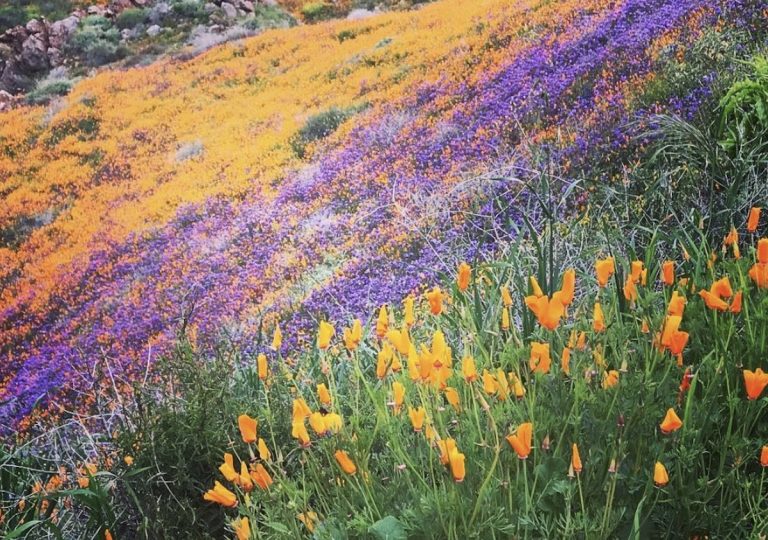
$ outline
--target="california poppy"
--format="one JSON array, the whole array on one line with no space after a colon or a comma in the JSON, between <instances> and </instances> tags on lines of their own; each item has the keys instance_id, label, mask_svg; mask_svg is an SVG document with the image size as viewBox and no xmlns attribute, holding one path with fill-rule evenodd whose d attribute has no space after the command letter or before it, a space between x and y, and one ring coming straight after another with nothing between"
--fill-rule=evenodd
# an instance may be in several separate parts
<instances>
[{"instance_id":1,"label":"california poppy","mask_svg":"<svg viewBox=\"0 0 768 540\"><path fill-rule=\"evenodd\" d=\"M549 372L551 363L550 352L550 347L548 343L532 342L531 345L531 352L529 362L529 366L532 372L545 374Z\"/></svg>"},{"instance_id":2,"label":"california poppy","mask_svg":"<svg viewBox=\"0 0 768 540\"><path fill-rule=\"evenodd\" d=\"M325 423L323 414L319 412L313 412L309 418L309 423L312 428L318 436L322 436L326 433L327 429Z\"/></svg>"},{"instance_id":3,"label":"california poppy","mask_svg":"<svg viewBox=\"0 0 768 540\"><path fill-rule=\"evenodd\" d=\"M727 303L717 296L706 290L702 290L698 293L704 300L707 307L714 310L721 311L726 311L729 307Z\"/></svg>"},{"instance_id":4,"label":"california poppy","mask_svg":"<svg viewBox=\"0 0 768 540\"><path fill-rule=\"evenodd\" d=\"M408 295L403 301L404 307L404 322L407 326L411 326L415 323L414 306L414 300L413 296Z\"/></svg>"},{"instance_id":5,"label":"california poppy","mask_svg":"<svg viewBox=\"0 0 768 540\"><path fill-rule=\"evenodd\" d=\"M292 437L296 439L302 447L306 448L311 445L311 441L308 433L303 419L300 420L294 420L292 423Z\"/></svg>"},{"instance_id":6,"label":"california poppy","mask_svg":"<svg viewBox=\"0 0 768 540\"><path fill-rule=\"evenodd\" d=\"M595 332L603 332L606 328L604 315L601 306L599 302L595 302L593 312L593 328Z\"/></svg>"},{"instance_id":7,"label":"california poppy","mask_svg":"<svg viewBox=\"0 0 768 540\"><path fill-rule=\"evenodd\" d=\"M681 428L683 424L673 408L669 408L660 426L661 431L665 434L669 434L676 431Z\"/></svg>"},{"instance_id":8,"label":"california poppy","mask_svg":"<svg viewBox=\"0 0 768 540\"><path fill-rule=\"evenodd\" d=\"M571 349L568 347L564 347L561 356L561 369L566 375L570 375L570 363Z\"/></svg>"},{"instance_id":9,"label":"california poppy","mask_svg":"<svg viewBox=\"0 0 768 540\"><path fill-rule=\"evenodd\" d=\"M470 356L466 356L462 361L462 374L467 382L471 382L477 379L477 372L475 363L474 359Z\"/></svg>"},{"instance_id":10,"label":"california poppy","mask_svg":"<svg viewBox=\"0 0 768 540\"><path fill-rule=\"evenodd\" d=\"M768 288L768 264L764 264L756 263L750 269L748 273L749 277L755 282L758 288Z\"/></svg>"},{"instance_id":11,"label":"california poppy","mask_svg":"<svg viewBox=\"0 0 768 540\"><path fill-rule=\"evenodd\" d=\"M451 472L455 482L460 483L465 479L465 455L455 448L449 452L449 460Z\"/></svg>"},{"instance_id":12,"label":"california poppy","mask_svg":"<svg viewBox=\"0 0 768 540\"><path fill-rule=\"evenodd\" d=\"M757 229L759 222L761 211L761 207L752 207L749 213L747 223L747 232L754 233Z\"/></svg>"},{"instance_id":13,"label":"california poppy","mask_svg":"<svg viewBox=\"0 0 768 540\"><path fill-rule=\"evenodd\" d=\"M331 397L330 393L328 389L324 383L317 384L317 391L319 400L322 405L329 406L331 403Z\"/></svg>"},{"instance_id":14,"label":"california poppy","mask_svg":"<svg viewBox=\"0 0 768 540\"><path fill-rule=\"evenodd\" d=\"M726 276L718 280L713 283L710 289L710 292L719 298L730 298L733 294L733 290L731 286L729 278Z\"/></svg>"},{"instance_id":15,"label":"california poppy","mask_svg":"<svg viewBox=\"0 0 768 540\"><path fill-rule=\"evenodd\" d=\"M264 439L260 438L257 445L259 456L259 458L265 461L269 461L271 458L271 454L268 448Z\"/></svg>"},{"instance_id":16,"label":"california poppy","mask_svg":"<svg viewBox=\"0 0 768 540\"><path fill-rule=\"evenodd\" d=\"M529 279L533 296L538 297L545 296L540 286L536 277L531 275Z\"/></svg>"},{"instance_id":17,"label":"california poppy","mask_svg":"<svg viewBox=\"0 0 768 540\"><path fill-rule=\"evenodd\" d=\"M619 378L619 372L615 370L611 370L604 373L603 377L602 388L606 389L610 388L618 384Z\"/></svg>"},{"instance_id":18,"label":"california poppy","mask_svg":"<svg viewBox=\"0 0 768 540\"><path fill-rule=\"evenodd\" d=\"M248 468L245 462L243 460L241 463L240 471L237 482L236 482L246 493L252 491L254 485L252 480L248 472Z\"/></svg>"},{"instance_id":19,"label":"california poppy","mask_svg":"<svg viewBox=\"0 0 768 540\"><path fill-rule=\"evenodd\" d=\"M280 349L282 342L282 333L279 324L276 324L274 331L272 343L272 349L276 351Z\"/></svg>"},{"instance_id":20,"label":"california poppy","mask_svg":"<svg viewBox=\"0 0 768 540\"><path fill-rule=\"evenodd\" d=\"M729 246L737 244L738 240L738 233L735 227L732 226L728 234L724 237L723 243L725 246Z\"/></svg>"},{"instance_id":21,"label":"california poppy","mask_svg":"<svg viewBox=\"0 0 768 540\"><path fill-rule=\"evenodd\" d=\"M572 443L572 447L571 466L575 473L579 474L583 469L582 463L578 447L576 443Z\"/></svg>"},{"instance_id":22,"label":"california poppy","mask_svg":"<svg viewBox=\"0 0 768 540\"><path fill-rule=\"evenodd\" d=\"M303 398L293 399L292 417L292 421L303 420L307 418L311 415L311 410Z\"/></svg>"},{"instance_id":23,"label":"california poppy","mask_svg":"<svg viewBox=\"0 0 768 540\"><path fill-rule=\"evenodd\" d=\"M437 447L440 452L440 462L444 465L449 465L450 461L450 453L456 449L456 441L452 438L448 437L437 441Z\"/></svg>"},{"instance_id":24,"label":"california poppy","mask_svg":"<svg viewBox=\"0 0 768 540\"><path fill-rule=\"evenodd\" d=\"M395 348L400 355L407 355L410 345L410 337L407 325L404 325L401 330L392 329L387 332L386 336L389 341Z\"/></svg>"},{"instance_id":25,"label":"california poppy","mask_svg":"<svg viewBox=\"0 0 768 540\"><path fill-rule=\"evenodd\" d=\"M213 489L207 491L204 495L204 500L217 503L226 507L236 507L238 502L236 495L221 484L220 482L216 481Z\"/></svg>"},{"instance_id":26,"label":"california poppy","mask_svg":"<svg viewBox=\"0 0 768 540\"><path fill-rule=\"evenodd\" d=\"M235 520L233 524L234 531L238 540L250 540L251 532L249 524L249 519L246 517L242 517L242 518Z\"/></svg>"},{"instance_id":27,"label":"california poppy","mask_svg":"<svg viewBox=\"0 0 768 540\"><path fill-rule=\"evenodd\" d=\"M226 480L230 482L235 482L238 476L238 474L234 467L233 455L229 453L224 453L224 463L220 465L219 470Z\"/></svg>"},{"instance_id":28,"label":"california poppy","mask_svg":"<svg viewBox=\"0 0 768 540\"><path fill-rule=\"evenodd\" d=\"M657 461L654 467L654 471L653 480L656 486L660 487L664 487L669 481L668 473L665 467L662 463Z\"/></svg>"},{"instance_id":29,"label":"california poppy","mask_svg":"<svg viewBox=\"0 0 768 540\"><path fill-rule=\"evenodd\" d=\"M494 375L488 372L488 369L484 370L482 375L483 387L484 392L488 395L495 395L498 390L498 384L496 379Z\"/></svg>"},{"instance_id":30,"label":"california poppy","mask_svg":"<svg viewBox=\"0 0 768 540\"><path fill-rule=\"evenodd\" d=\"M344 472L349 475L353 475L357 472L357 468L355 464L349 456L347 452L343 450L337 450L334 455L336 460Z\"/></svg>"},{"instance_id":31,"label":"california poppy","mask_svg":"<svg viewBox=\"0 0 768 540\"><path fill-rule=\"evenodd\" d=\"M502 309L501 326L502 330L509 330L510 326L510 319L509 312L508 308L504 307Z\"/></svg>"},{"instance_id":32,"label":"california poppy","mask_svg":"<svg viewBox=\"0 0 768 540\"><path fill-rule=\"evenodd\" d=\"M595 266L598 283L601 288L606 286L610 278L615 271L615 263L613 257L607 257L596 262Z\"/></svg>"},{"instance_id":33,"label":"california poppy","mask_svg":"<svg viewBox=\"0 0 768 540\"><path fill-rule=\"evenodd\" d=\"M408 414L415 432L420 432L423 428L424 421L426 416L426 411L422 406L417 409L412 408L414 407L409 407Z\"/></svg>"},{"instance_id":34,"label":"california poppy","mask_svg":"<svg viewBox=\"0 0 768 540\"><path fill-rule=\"evenodd\" d=\"M623 288L623 293L626 300L632 302L636 301L638 297L636 282L633 280L631 275L628 275Z\"/></svg>"},{"instance_id":35,"label":"california poppy","mask_svg":"<svg viewBox=\"0 0 768 540\"><path fill-rule=\"evenodd\" d=\"M355 319L351 328L345 328L343 332L343 337L346 348L350 351L354 351L359 345L362 339L362 324L359 319Z\"/></svg>"},{"instance_id":36,"label":"california poppy","mask_svg":"<svg viewBox=\"0 0 768 540\"><path fill-rule=\"evenodd\" d=\"M768 373L764 373L761 368L757 368L754 372L746 369L743 370L743 375L748 399L753 400L758 399L765 388L768 384Z\"/></svg>"},{"instance_id":37,"label":"california poppy","mask_svg":"<svg viewBox=\"0 0 768 540\"><path fill-rule=\"evenodd\" d=\"M760 458L760 462L762 467L768 467L768 445L764 445L761 450Z\"/></svg>"},{"instance_id":38,"label":"california poppy","mask_svg":"<svg viewBox=\"0 0 768 540\"><path fill-rule=\"evenodd\" d=\"M661 345L668 348L673 336L677 332L682 321L682 317L677 315L671 315L666 318L664 326L661 337Z\"/></svg>"},{"instance_id":39,"label":"california poppy","mask_svg":"<svg viewBox=\"0 0 768 540\"><path fill-rule=\"evenodd\" d=\"M243 414L238 417L238 424L242 439L246 443L256 442L257 438L257 433L258 421L245 414Z\"/></svg>"},{"instance_id":40,"label":"california poppy","mask_svg":"<svg viewBox=\"0 0 768 540\"><path fill-rule=\"evenodd\" d=\"M507 307L511 306L513 302L512 303L512 298L510 294L509 288L506 286L502 286L501 289L501 295L504 305Z\"/></svg>"},{"instance_id":41,"label":"california poppy","mask_svg":"<svg viewBox=\"0 0 768 540\"><path fill-rule=\"evenodd\" d=\"M662 280L665 285L670 286L674 285L675 279L675 265L674 261L668 260L663 263L662 268Z\"/></svg>"},{"instance_id":42,"label":"california poppy","mask_svg":"<svg viewBox=\"0 0 768 540\"><path fill-rule=\"evenodd\" d=\"M316 524L319 520L319 517L317 513L312 511L301 513L297 514L297 519L304 524L307 529L311 534L315 531Z\"/></svg>"},{"instance_id":43,"label":"california poppy","mask_svg":"<svg viewBox=\"0 0 768 540\"><path fill-rule=\"evenodd\" d=\"M670 301L668 305L667 312L670 315L676 315L682 317L684 310L686 302L686 298L678 293L678 291L673 291Z\"/></svg>"},{"instance_id":44,"label":"california poppy","mask_svg":"<svg viewBox=\"0 0 768 540\"><path fill-rule=\"evenodd\" d=\"M758 263L763 264L768 264L768 238L763 238L758 241L757 250L757 259Z\"/></svg>"},{"instance_id":45,"label":"california poppy","mask_svg":"<svg viewBox=\"0 0 768 540\"><path fill-rule=\"evenodd\" d=\"M386 305L382 305L379 312L376 324L376 332L377 336L381 339L386 335L389 325L388 313L387 312Z\"/></svg>"},{"instance_id":46,"label":"california poppy","mask_svg":"<svg viewBox=\"0 0 768 540\"><path fill-rule=\"evenodd\" d=\"M561 299L562 293L558 291L553 294L551 299L545 295L540 296L530 295L525 298L525 303L537 318L538 322L545 328L551 331L557 328L565 312L565 307Z\"/></svg>"},{"instance_id":47,"label":"california poppy","mask_svg":"<svg viewBox=\"0 0 768 540\"><path fill-rule=\"evenodd\" d=\"M440 288L436 286L430 291L426 293L426 297L428 301L430 308L430 312L434 315L441 315L443 308L443 300L444 296Z\"/></svg>"},{"instance_id":48,"label":"california poppy","mask_svg":"<svg viewBox=\"0 0 768 540\"><path fill-rule=\"evenodd\" d=\"M527 422L518 426L515 434L508 435L506 438L511 447L517 454L519 459L526 459L529 455L532 449L532 445L533 423Z\"/></svg>"},{"instance_id":49,"label":"california poppy","mask_svg":"<svg viewBox=\"0 0 768 540\"><path fill-rule=\"evenodd\" d=\"M328 431L332 433L338 433L342 429L343 423L342 417L336 413L329 413L324 416L324 420L325 426Z\"/></svg>"},{"instance_id":50,"label":"california poppy","mask_svg":"<svg viewBox=\"0 0 768 540\"><path fill-rule=\"evenodd\" d=\"M259 379L263 381L267 379L269 371L268 366L267 358L265 354L262 353L258 355L257 360L258 375Z\"/></svg>"},{"instance_id":51,"label":"california poppy","mask_svg":"<svg viewBox=\"0 0 768 540\"><path fill-rule=\"evenodd\" d=\"M468 287L470 282L471 276L471 267L465 262L463 262L459 265L458 270L457 285L460 291L465 291Z\"/></svg>"},{"instance_id":52,"label":"california poppy","mask_svg":"<svg viewBox=\"0 0 768 540\"><path fill-rule=\"evenodd\" d=\"M331 340L335 333L334 327L329 323L325 321L321 321L319 325L317 344L319 349L324 350L328 348Z\"/></svg>"},{"instance_id":53,"label":"california poppy","mask_svg":"<svg viewBox=\"0 0 768 540\"><path fill-rule=\"evenodd\" d=\"M451 387L446 387L444 392L448 402L453 408L456 412L460 412L460 398L458 392L455 388Z\"/></svg>"},{"instance_id":54,"label":"california poppy","mask_svg":"<svg viewBox=\"0 0 768 540\"><path fill-rule=\"evenodd\" d=\"M392 384L393 396L394 410L395 414L399 414L404 401L405 392L405 388L402 383L397 381Z\"/></svg>"},{"instance_id":55,"label":"california poppy","mask_svg":"<svg viewBox=\"0 0 768 540\"><path fill-rule=\"evenodd\" d=\"M734 296L730 308L730 312L736 314L740 313L742 309L743 295L743 291L738 291Z\"/></svg>"},{"instance_id":56,"label":"california poppy","mask_svg":"<svg viewBox=\"0 0 768 540\"><path fill-rule=\"evenodd\" d=\"M645 264L639 260L631 262L631 267L630 276L629 276L634 284L640 283L642 276L644 265Z\"/></svg>"},{"instance_id":57,"label":"california poppy","mask_svg":"<svg viewBox=\"0 0 768 540\"><path fill-rule=\"evenodd\" d=\"M273 484L273 480L266 469L261 463L257 463L253 471L250 472L251 478L256 485L262 490L266 490Z\"/></svg>"},{"instance_id":58,"label":"california poppy","mask_svg":"<svg viewBox=\"0 0 768 540\"><path fill-rule=\"evenodd\" d=\"M565 307L571 304L574 298L575 292L575 281L576 279L575 270L571 268L566 270L563 274L560 300Z\"/></svg>"}]
</instances>

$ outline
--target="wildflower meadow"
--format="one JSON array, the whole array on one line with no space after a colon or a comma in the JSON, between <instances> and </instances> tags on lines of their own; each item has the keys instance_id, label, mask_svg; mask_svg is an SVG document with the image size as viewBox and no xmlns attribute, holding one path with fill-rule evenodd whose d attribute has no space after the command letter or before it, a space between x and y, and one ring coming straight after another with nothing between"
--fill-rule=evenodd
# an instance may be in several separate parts
<instances>
[{"instance_id":1,"label":"wildflower meadow","mask_svg":"<svg viewBox=\"0 0 768 540\"><path fill-rule=\"evenodd\" d=\"M297 24L218 41L210 47L172 42L171 30L159 30L164 52L80 72L69 93L45 104L25 101L0 115L0 537L120 539L203 538L269 539L768 538L768 6L760 0L502 0L411 2L291 2L269 4ZM174 13L202 13L204 2L187 0ZM121 23L143 16L134 10Z\"/></svg>"}]
</instances>

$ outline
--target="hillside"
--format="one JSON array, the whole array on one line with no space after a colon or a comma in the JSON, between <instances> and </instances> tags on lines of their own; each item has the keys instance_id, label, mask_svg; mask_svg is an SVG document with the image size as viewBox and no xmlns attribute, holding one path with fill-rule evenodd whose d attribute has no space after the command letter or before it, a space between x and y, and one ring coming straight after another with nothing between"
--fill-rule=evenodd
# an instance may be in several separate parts
<instances>
[{"instance_id":1,"label":"hillside","mask_svg":"<svg viewBox=\"0 0 768 540\"><path fill-rule=\"evenodd\" d=\"M768 532L768 363L768 23L764 0L589 0L285 1L116 0L82 9L55 23L35 17L43 2L13 3L17 25L0 35L0 311L0 536L6 538L363 538L376 540L494 538L763 538ZM67 12L75 3L55 0L44 9Z\"/></svg>"},{"instance_id":2,"label":"hillside","mask_svg":"<svg viewBox=\"0 0 768 540\"><path fill-rule=\"evenodd\" d=\"M341 22L269 32L249 40L225 45L190 59L168 59L140 69L107 70L79 84L65 100L48 108L22 108L5 114L0 128L3 238L0 346L9 360L2 366L2 413L20 419L37 399L84 391L94 364L106 362L122 381L145 371L147 360L160 355L182 326L199 348L211 347L223 333L249 351L259 348L259 327L282 318L289 344L306 336L319 312L335 318L402 297L463 257L476 258L515 232L505 227L516 207L482 208L482 197L514 190L515 180L489 181L495 170L528 164L527 144L550 145L571 179L589 174L590 161L606 161L627 143L626 122L649 111L670 110L690 117L707 94L709 80L680 96L653 95L654 82L711 29L747 23L748 11L704 2L505 2L488 0L471 5L447 0L414 12L388 14L360 22ZM300 160L295 149L297 133L316 122L310 140L347 118L332 134L308 143ZM477 235L461 210L475 205L485 234ZM458 253L453 238L467 237Z\"/></svg>"}]
</instances>

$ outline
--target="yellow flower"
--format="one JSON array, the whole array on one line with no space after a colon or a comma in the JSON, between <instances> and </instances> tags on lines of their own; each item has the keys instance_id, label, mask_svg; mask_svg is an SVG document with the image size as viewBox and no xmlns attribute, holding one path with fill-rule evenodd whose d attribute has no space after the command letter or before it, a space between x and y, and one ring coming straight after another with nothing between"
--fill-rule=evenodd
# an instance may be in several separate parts
<instances>
[{"instance_id":1,"label":"yellow flower","mask_svg":"<svg viewBox=\"0 0 768 540\"><path fill-rule=\"evenodd\" d=\"M294 421L303 420L307 418L311 415L311 410L303 398L293 399L293 405L292 420Z\"/></svg>"},{"instance_id":2,"label":"yellow flower","mask_svg":"<svg viewBox=\"0 0 768 540\"><path fill-rule=\"evenodd\" d=\"M465 475L465 455L454 448L453 450L449 452L449 460L451 472L455 482L459 483L463 482Z\"/></svg>"},{"instance_id":3,"label":"yellow flower","mask_svg":"<svg viewBox=\"0 0 768 540\"><path fill-rule=\"evenodd\" d=\"M595 265L596 273L599 286L603 288L606 286L610 278L615 271L615 265L613 257L609 257L597 261Z\"/></svg>"},{"instance_id":4,"label":"yellow flower","mask_svg":"<svg viewBox=\"0 0 768 540\"><path fill-rule=\"evenodd\" d=\"M658 487L662 487L666 485L669 481L668 473L664 465L660 462L656 462L654 468L654 473L653 478L654 482Z\"/></svg>"},{"instance_id":5,"label":"yellow flower","mask_svg":"<svg viewBox=\"0 0 768 540\"><path fill-rule=\"evenodd\" d=\"M258 463L250 474L251 478L256 485L262 490L266 490L273 484L273 480L264 466L260 463Z\"/></svg>"},{"instance_id":6,"label":"yellow flower","mask_svg":"<svg viewBox=\"0 0 768 540\"><path fill-rule=\"evenodd\" d=\"M466 356L462 361L462 375L467 382L471 382L477 379L477 372L475 363L474 359L470 356Z\"/></svg>"},{"instance_id":7,"label":"yellow flower","mask_svg":"<svg viewBox=\"0 0 768 540\"><path fill-rule=\"evenodd\" d=\"M321 404L326 406L330 406L332 401L330 393L328 389L324 383L317 384L317 391L319 400Z\"/></svg>"},{"instance_id":8,"label":"yellow flower","mask_svg":"<svg viewBox=\"0 0 768 540\"><path fill-rule=\"evenodd\" d=\"M328 348L331 340L335 333L334 327L329 323L325 321L321 321L319 327L317 342L318 348L324 350Z\"/></svg>"},{"instance_id":9,"label":"yellow flower","mask_svg":"<svg viewBox=\"0 0 768 540\"><path fill-rule=\"evenodd\" d=\"M204 495L204 500L217 503L226 507L233 507L237 506L237 499L236 495L221 484L220 482L216 481L213 489L207 491Z\"/></svg>"},{"instance_id":10,"label":"yellow flower","mask_svg":"<svg viewBox=\"0 0 768 540\"><path fill-rule=\"evenodd\" d=\"M516 433L513 435L509 435L505 438L515 452L516 452L519 459L526 459L529 455L532 449L533 424L529 421L518 426Z\"/></svg>"},{"instance_id":11,"label":"yellow flower","mask_svg":"<svg viewBox=\"0 0 768 540\"><path fill-rule=\"evenodd\" d=\"M531 352L529 362L529 366L532 372L545 374L549 372L551 363L550 352L550 347L548 343L536 342L531 342Z\"/></svg>"},{"instance_id":12,"label":"yellow flower","mask_svg":"<svg viewBox=\"0 0 768 540\"><path fill-rule=\"evenodd\" d=\"M382 305L379 312L376 324L376 333L378 338L381 339L386 335L389 325L389 320L386 305Z\"/></svg>"},{"instance_id":13,"label":"yellow flower","mask_svg":"<svg viewBox=\"0 0 768 540\"><path fill-rule=\"evenodd\" d=\"M525 302L529 309L533 312L541 326L551 331L556 329L559 325L561 319L565 313L565 307L561 299L562 293L558 291L553 294L551 299L544 295L540 296L530 295L525 298Z\"/></svg>"},{"instance_id":14,"label":"yellow flower","mask_svg":"<svg viewBox=\"0 0 768 540\"><path fill-rule=\"evenodd\" d=\"M611 370L604 373L602 385L604 389L610 388L618 384L619 378L619 372L615 370Z\"/></svg>"},{"instance_id":15,"label":"yellow flower","mask_svg":"<svg viewBox=\"0 0 768 540\"><path fill-rule=\"evenodd\" d=\"M279 324L276 324L273 336L272 349L276 351L279 350L282 344L282 333Z\"/></svg>"},{"instance_id":16,"label":"yellow flower","mask_svg":"<svg viewBox=\"0 0 768 540\"><path fill-rule=\"evenodd\" d=\"M631 265L630 277L632 282L636 284L641 282L643 270L644 265L642 261L637 260L632 262Z\"/></svg>"},{"instance_id":17,"label":"yellow flower","mask_svg":"<svg viewBox=\"0 0 768 540\"><path fill-rule=\"evenodd\" d=\"M127 466L132 466L134 462L134 458L132 456L128 455L127 454L124 458L124 461Z\"/></svg>"},{"instance_id":18,"label":"yellow flower","mask_svg":"<svg viewBox=\"0 0 768 540\"><path fill-rule=\"evenodd\" d=\"M562 286L560 292L560 300L565 307L571 304L574 298L575 292L575 281L576 279L575 270L571 268L565 271L562 278Z\"/></svg>"},{"instance_id":19,"label":"yellow flower","mask_svg":"<svg viewBox=\"0 0 768 540\"><path fill-rule=\"evenodd\" d=\"M297 519L305 526L310 533L313 533L317 523L319 520L318 514L310 510L309 512L301 513L297 515Z\"/></svg>"},{"instance_id":20,"label":"yellow flower","mask_svg":"<svg viewBox=\"0 0 768 540\"><path fill-rule=\"evenodd\" d=\"M660 426L662 433L667 434L674 432L681 428L683 424L673 408L669 408Z\"/></svg>"},{"instance_id":21,"label":"yellow flower","mask_svg":"<svg viewBox=\"0 0 768 540\"><path fill-rule=\"evenodd\" d=\"M319 436L323 436L326 432L326 427L323 415L319 412L313 412L310 416L309 421L310 425L315 432Z\"/></svg>"},{"instance_id":22,"label":"yellow flower","mask_svg":"<svg viewBox=\"0 0 768 540\"><path fill-rule=\"evenodd\" d=\"M544 296L544 294L535 276L530 276L529 280L532 292L532 295L538 298Z\"/></svg>"},{"instance_id":23,"label":"yellow flower","mask_svg":"<svg viewBox=\"0 0 768 540\"><path fill-rule=\"evenodd\" d=\"M759 398L766 386L768 386L768 373L763 372L763 369L757 368L754 372L746 369L742 371L746 390L749 400L755 400Z\"/></svg>"},{"instance_id":24,"label":"yellow flower","mask_svg":"<svg viewBox=\"0 0 768 540\"><path fill-rule=\"evenodd\" d=\"M561 369L566 375L570 375L570 363L571 349L568 347L564 347L561 357Z\"/></svg>"},{"instance_id":25,"label":"yellow flower","mask_svg":"<svg viewBox=\"0 0 768 540\"><path fill-rule=\"evenodd\" d=\"M395 414L399 414L400 411L404 402L405 392L405 388L401 382L395 381L392 386L393 395L394 409Z\"/></svg>"},{"instance_id":26,"label":"yellow flower","mask_svg":"<svg viewBox=\"0 0 768 540\"><path fill-rule=\"evenodd\" d=\"M604 315L601 306L599 302L595 302L593 313L593 328L595 332L603 332L606 328Z\"/></svg>"},{"instance_id":27,"label":"yellow flower","mask_svg":"<svg viewBox=\"0 0 768 540\"><path fill-rule=\"evenodd\" d=\"M578 475L583 469L583 467L578 447L576 443L573 443L572 446L571 467Z\"/></svg>"},{"instance_id":28,"label":"yellow flower","mask_svg":"<svg viewBox=\"0 0 768 540\"><path fill-rule=\"evenodd\" d=\"M343 422L342 418L339 414L335 413L329 413L325 415L324 420L326 429L333 433L337 433L341 430L343 426Z\"/></svg>"},{"instance_id":29,"label":"yellow flower","mask_svg":"<svg viewBox=\"0 0 768 540\"><path fill-rule=\"evenodd\" d=\"M426 293L426 297L430 306L430 310L433 315L441 315L443 308L443 301L444 297L442 292L440 288L436 286L430 291Z\"/></svg>"},{"instance_id":30,"label":"yellow flower","mask_svg":"<svg viewBox=\"0 0 768 540\"><path fill-rule=\"evenodd\" d=\"M306 448L311 445L311 441L308 433L303 419L300 420L294 420L292 423L292 437L296 439L302 447Z\"/></svg>"},{"instance_id":31,"label":"yellow flower","mask_svg":"<svg viewBox=\"0 0 768 540\"><path fill-rule=\"evenodd\" d=\"M234 530L236 534L237 540L249 540L251 534L248 517L243 517L236 520L233 524Z\"/></svg>"},{"instance_id":32,"label":"yellow flower","mask_svg":"<svg viewBox=\"0 0 768 540\"><path fill-rule=\"evenodd\" d=\"M485 369L482 375L483 384L483 388L484 392L488 395L495 395L498 391L498 384L495 377Z\"/></svg>"},{"instance_id":33,"label":"yellow flower","mask_svg":"<svg viewBox=\"0 0 768 540\"><path fill-rule=\"evenodd\" d=\"M747 222L747 232L754 233L757 229L759 222L760 217L761 209L760 207L752 207L750 210Z\"/></svg>"},{"instance_id":34,"label":"yellow flower","mask_svg":"<svg viewBox=\"0 0 768 540\"><path fill-rule=\"evenodd\" d=\"M389 341L395 348L400 355L407 355L410 347L410 338L407 325L406 325L399 331L394 329L390 330L386 333L386 336Z\"/></svg>"},{"instance_id":35,"label":"yellow flower","mask_svg":"<svg viewBox=\"0 0 768 540\"><path fill-rule=\"evenodd\" d=\"M230 482L234 482L238 479L238 474L234 467L233 455L229 453L224 453L224 462L219 468L219 470L226 480Z\"/></svg>"},{"instance_id":36,"label":"yellow flower","mask_svg":"<svg viewBox=\"0 0 768 540\"><path fill-rule=\"evenodd\" d=\"M264 440L260 438L258 441L258 451L260 459L268 462L271 458L271 454Z\"/></svg>"},{"instance_id":37,"label":"yellow flower","mask_svg":"<svg viewBox=\"0 0 768 540\"><path fill-rule=\"evenodd\" d=\"M341 450L337 450L334 455L338 463L344 472L349 475L353 475L356 473L357 469L356 465L351 459L346 451Z\"/></svg>"},{"instance_id":38,"label":"yellow flower","mask_svg":"<svg viewBox=\"0 0 768 540\"><path fill-rule=\"evenodd\" d=\"M502 315L501 328L504 330L509 330L510 326L510 318L508 308L504 307L502 309Z\"/></svg>"},{"instance_id":39,"label":"yellow flower","mask_svg":"<svg viewBox=\"0 0 768 540\"><path fill-rule=\"evenodd\" d=\"M412 408L414 407L409 407L409 411L408 414L414 430L414 432L419 432L422 430L426 415L426 411L422 406L417 409Z\"/></svg>"},{"instance_id":40,"label":"yellow flower","mask_svg":"<svg viewBox=\"0 0 768 540\"><path fill-rule=\"evenodd\" d=\"M259 379L263 381L267 379L269 370L268 369L268 364L266 354L260 353L257 359L258 371L258 375Z\"/></svg>"},{"instance_id":41,"label":"yellow flower","mask_svg":"<svg viewBox=\"0 0 768 540\"><path fill-rule=\"evenodd\" d=\"M505 307L507 307L511 306L513 302L510 293L509 288L506 286L502 286L501 289L501 296Z\"/></svg>"},{"instance_id":42,"label":"yellow flower","mask_svg":"<svg viewBox=\"0 0 768 540\"><path fill-rule=\"evenodd\" d=\"M462 262L458 268L458 273L457 284L460 291L466 291L469 285L471 277L471 268L466 262Z\"/></svg>"},{"instance_id":43,"label":"yellow flower","mask_svg":"<svg viewBox=\"0 0 768 540\"><path fill-rule=\"evenodd\" d=\"M459 395L456 389L452 387L447 387L445 390L445 395L448 402L454 409L456 412L460 412L460 400Z\"/></svg>"},{"instance_id":44,"label":"yellow flower","mask_svg":"<svg viewBox=\"0 0 768 540\"><path fill-rule=\"evenodd\" d=\"M251 443L257 441L257 435L258 421L245 414L243 414L238 417L238 424L242 439L246 443Z\"/></svg>"},{"instance_id":45,"label":"yellow flower","mask_svg":"<svg viewBox=\"0 0 768 540\"><path fill-rule=\"evenodd\" d=\"M350 351L354 351L359 345L362 339L362 322L358 319L354 319L351 329L345 328L343 332L343 337L346 348Z\"/></svg>"},{"instance_id":46,"label":"yellow flower","mask_svg":"<svg viewBox=\"0 0 768 540\"><path fill-rule=\"evenodd\" d=\"M415 323L414 306L414 298L410 295L403 300L404 308L404 320L405 324L409 327Z\"/></svg>"}]
</instances>

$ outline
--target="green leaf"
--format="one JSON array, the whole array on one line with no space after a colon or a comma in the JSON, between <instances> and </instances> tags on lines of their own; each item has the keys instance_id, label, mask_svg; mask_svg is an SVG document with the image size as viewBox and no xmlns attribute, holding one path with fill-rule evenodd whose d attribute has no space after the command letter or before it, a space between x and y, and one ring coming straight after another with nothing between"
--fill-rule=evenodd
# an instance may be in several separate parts
<instances>
[{"instance_id":1,"label":"green leaf","mask_svg":"<svg viewBox=\"0 0 768 540\"><path fill-rule=\"evenodd\" d=\"M407 536L405 529L401 522L396 518L392 516L386 516L369 527L368 532L380 540L406 540Z\"/></svg>"}]
</instances>

